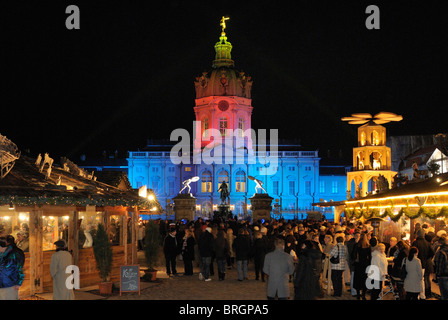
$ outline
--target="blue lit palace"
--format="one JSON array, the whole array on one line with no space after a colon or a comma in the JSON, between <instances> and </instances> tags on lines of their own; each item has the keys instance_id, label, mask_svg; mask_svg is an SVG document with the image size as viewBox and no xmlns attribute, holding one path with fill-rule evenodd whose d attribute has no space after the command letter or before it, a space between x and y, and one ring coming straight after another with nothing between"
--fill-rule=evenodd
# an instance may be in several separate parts
<instances>
[{"instance_id":1,"label":"blue lit palace","mask_svg":"<svg viewBox=\"0 0 448 320\"><path fill-rule=\"evenodd\" d=\"M230 209L241 218L250 216L250 199L255 191L255 182L247 177L253 177L263 182L263 187L273 199L273 218L277 213L288 219L296 217L305 218L315 202L346 200L347 166L322 163L317 151L303 150L298 142L285 142L280 139L274 139L269 127L268 140L260 137L259 133L252 131L251 117L253 108L251 94L253 80L250 76L237 70L231 57L232 45L227 39L223 28L219 41L215 45L216 54L210 72L203 72L194 82L196 93L194 112L196 119L186 119L185 128L191 127L192 121L196 124L192 139L180 141L177 135L173 141L162 141L148 140L147 146L137 151L130 151L127 159L129 180L133 188L147 187L153 190L157 198L168 214L172 213L172 198L176 196L183 187L182 182L195 176L199 177L198 181L191 184L191 193L197 200L197 216L209 217L221 201L218 190L223 180L228 184L230 193ZM328 207L324 213L327 219L333 219L333 207ZM224 161L208 161L202 156L206 150L216 160ZM222 154L217 153L219 147Z\"/></svg>"}]
</instances>

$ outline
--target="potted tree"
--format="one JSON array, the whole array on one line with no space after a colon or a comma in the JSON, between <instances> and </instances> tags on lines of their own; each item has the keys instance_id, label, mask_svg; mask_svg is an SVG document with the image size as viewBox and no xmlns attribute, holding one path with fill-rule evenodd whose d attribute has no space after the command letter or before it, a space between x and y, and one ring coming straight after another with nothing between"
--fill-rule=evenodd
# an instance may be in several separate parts
<instances>
[{"instance_id":1,"label":"potted tree","mask_svg":"<svg viewBox=\"0 0 448 320\"><path fill-rule=\"evenodd\" d=\"M159 256L160 245L159 236L159 228L157 224L150 220L146 225L145 230L145 237L144 246L145 244L144 250L146 261L148 268L145 272L144 280L154 281L156 280L157 270L154 268L158 260Z\"/></svg>"},{"instance_id":2,"label":"potted tree","mask_svg":"<svg viewBox=\"0 0 448 320\"><path fill-rule=\"evenodd\" d=\"M97 267L100 276L103 282L99 283L100 294L111 294L113 282L109 281L109 275L111 271L112 263L112 250L111 245L109 241L107 233L103 224L99 224L98 229L94 238L93 245L93 249Z\"/></svg>"}]
</instances>

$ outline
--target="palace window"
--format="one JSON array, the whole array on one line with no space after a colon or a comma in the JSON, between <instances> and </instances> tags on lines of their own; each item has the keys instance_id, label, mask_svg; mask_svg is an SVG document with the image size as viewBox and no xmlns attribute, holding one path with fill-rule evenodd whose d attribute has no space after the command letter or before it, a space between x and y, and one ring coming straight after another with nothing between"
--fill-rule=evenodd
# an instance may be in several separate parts
<instances>
[{"instance_id":1,"label":"palace window","mask_svg":"<svg viewBox=\"0 0 448 320\"><path fill-rule=\"evenodd\" d=\"M223 170L219 173L218 178L218 189L219 189L223 181L225 181L228 185L229 181L229 173L227 171Z\"/></svg>"},{"instance_id":2,"label":"palace window","mask_svg":"<svg viewBox=\"0 0 448 320\"><path fill-rule=\"evenodd\" d=\"M295 181L289 181L289 193L290 195L294 195L295 193Z\"/></svg>"},{"instance_id":3,"label":"palace window","mask_svg":"<svg viewBox=\"0 0 448 320\"><path fill-rule=\"evenodd\" d=\"M202 133L203 138L208 138L209 135L208 135L209 123L208 118L204 118L202 121L202 129L203 135Z\"/></svg>"},{"instance_id":4,"label":"palace window","mask_svg":"<svg viewBox=\"0 0 448 320\"><path fill-rule=\"evenodd\" d=\"M319 184L319 192L321 193L325 193L325 181L320 181Z\"/></svg>"},{"instance_id":5,"label":"palace window","mask_svg":"<svg viewBox=\"0 0 448 320\"><path fill-rule=\"evenodd\" d=\"M311 195L311 181L305 181L305 192L307 195Z\"/></svg>"},{"instance_id":6,"label":"palace window","mask_svg":"<svg viewBox=\"0 0 448 320\"><path fill-rule=\"evenodd\" d=\"M332 193L338 193L338 182L336 181L332 181Z\"/></svg>"},{"instance_id":7,"label":"palace window","mask_svg":"<svg viewBox=\"0 0 448 320\"><path fill-rule=\"evenodd\" d=\"M244 120L243 118L239 118L238 125L238 129L240 129L239 135L242 139L244 136Z\"/></svg>"},{"instance_id":8,"label":"palace window","mask_svg":"<svg viewBox=\"0 0 448 320\"><path fill-rule=\"evenodd\" d=\"M219 119L219 129L221 136L226 136L227 132L228 124L227 118L223 117Z\"/></svg>"},{"instance_id":9,"label":"palace window","mask_svg":"<svg viewBox=\"0 0 448 320\"><path fill-rule=\"evenodd\" d=\"M169 194L172 195L175 193L175 185L174 181L169 181L169 185L168 186L169 190Z\"/></svg>"},{"instance_id":10,"label":"palace window","mask_svg":"<svg viewBox=\"0 0 448 320\"><path fill-rule=\"evenodd\" d=\"M279 181L273 181L273 193L274 195L278 195L279 191Z\"/></svg>"},{"instance_id":11,"label":"palace window","mask_svg":"<svg viewBox=\"0 0 448 320\"><path fill-rule=\"evenodd\" d=\"M202 173L201 182L201 192L211 192L212 190L212 176L210 172L211 171L205 171Z\"/></svg>"},{"instance_id":12,"label":"palace window","mask_svg":"<svg viewBox=\"0 0 448 320\"><path fill-rule=\"evenodd\" d=\"M244 172L245 171L239 170L236 174L236 189L235 187L236 192L245 192L246 190L246 176Z\"/></svg>"}]
</instances>

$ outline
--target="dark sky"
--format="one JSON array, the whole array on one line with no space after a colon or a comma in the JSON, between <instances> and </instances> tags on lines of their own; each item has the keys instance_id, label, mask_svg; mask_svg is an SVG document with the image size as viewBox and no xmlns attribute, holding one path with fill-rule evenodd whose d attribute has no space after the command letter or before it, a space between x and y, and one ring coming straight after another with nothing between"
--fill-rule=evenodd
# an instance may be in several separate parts
<instances>
[{"instance_id":1,"label":"dark sky","mask_svg":"<svg viewBox=\"0 0 448 320\"><path fill-rule=\"evenodd\" d=\"M195 95L193 81L202 71L210 70L220 32L219 19L224 15L229 16L226 33L233 46L232 56L236 68L250 74L254 81L252 93L254 111L252 119L253 128L279 129L279 138L300 139L304 147L313 150L341 149L350 154L356 143L356 127L341 121L341 117L357 112L377 113L387 111L403 114L403 122L387 124L388 135L433 134L448 131L447 26L443 1L278 1L163 1L157 5L152 1L55 1L14 1L2 5L1 46L6 55L3 59L2 74L6 81L3 86L0 119L0 133L11 139L21 150L30 149L32 154L49 152L51 157L67 156L77 162L80 154L99 155L104 150L125 152L144 147L148 138L168 139L172 130L179 128L191 130ZM81 30L67 30L65 8L72 3L80 8ZM380 30L368 30L365 26L366 6L376 4L380 10Z\"/></svg>"}]
</instances>

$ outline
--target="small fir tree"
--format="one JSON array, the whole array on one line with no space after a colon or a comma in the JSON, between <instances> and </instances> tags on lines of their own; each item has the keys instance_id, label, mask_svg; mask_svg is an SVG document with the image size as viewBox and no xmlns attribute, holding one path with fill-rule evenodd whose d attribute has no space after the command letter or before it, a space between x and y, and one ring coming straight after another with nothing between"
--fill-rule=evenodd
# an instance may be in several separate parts
<instances>
[{"instance_id":1,"label":"small fir tree","mask_svg":"<svg viewBox=\"0 0 448 320\"><path fill-rule=\"evenodd\" d=\"M431 173L433 177L439 173L440 165L438 164L433 160L427 164L428 171L429 170Z\"/></svg>"},{"instance_id":2,"label":"small fir tree","mask_svg":"<svg viewBox=\"0 0 448 320\"><path fill-rule=\"evenodd\" d=\"M109 274L110 274L112 265L112 249L105 229L103 224L99 224L98 229L94 238L93 245L93 249L95 258L101 279L105 282L107 282Z\"/></svg>"}]
</instances>

